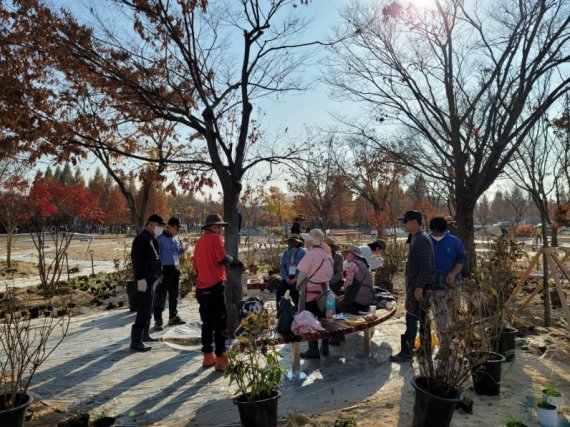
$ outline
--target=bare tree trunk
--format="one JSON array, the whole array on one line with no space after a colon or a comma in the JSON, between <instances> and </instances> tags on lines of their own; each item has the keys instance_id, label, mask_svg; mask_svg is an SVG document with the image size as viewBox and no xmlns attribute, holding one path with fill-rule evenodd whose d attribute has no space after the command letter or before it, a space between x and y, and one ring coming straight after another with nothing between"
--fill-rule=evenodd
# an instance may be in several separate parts
<instances>
[{"instance_id":1,"label":"bare tree trunk","mask_svg":"<svg viewBox=\"0 0 570 427\"><path fill-rule=\"evenodd\" d=\"M458 236L464 245L467 253L467 264L463 271L464 275L468 275L470 270L476 266L476 251L474 239L474 224L473 215L475 204L458 197L457 204L456 219L458 227L457 227L459 236Z\"/></svg>"},{"instance_id":2,"label":"bare tree trunk","mask_svg":"<svg viewBox=\"0 0 570 427\"><path fill-rule=\"evenodd\" d=\"M230 184L224 185L224 200L223 204L224 210L224 221L229 224L225 227L225 243L226 253L237 259L239 256L239 250L238 209L238 203L241 190L241 183L232 180ZM238 305L242 298L242 288L241 279L244 269L241 267L227 267L227 280L225 288L225 299L227 311L228 336L232 336L239 323Z\"/></svg>"},{"instance_id":3,"label":"bare tree trunk","mask_svg":"<svg viewBox=\"0 0 570 427\"><path fill-rule=\"evenodd\" d=\"M14 228L10 226L8 227L7 228L7 262L7 268L11 268L12 267L11 262L11 257Z\"/></svg>"},{"instance_id":4,"label":"bare tree trunk","mask_svg":"<svg viewBox=\"0 0 570 427\"><path fill-rule=\"evenodd\" d=\"M546 253L543 253L543 288L544 310L544 326L548 328L551 324L551 316L550 297L549 282L548 278L549 274L548 263ZM543 249L547 249L549 245L548 244L548 234L546 228L547 223L546 218L542 215L542 227Z\"/></svg>"}]
</instances>

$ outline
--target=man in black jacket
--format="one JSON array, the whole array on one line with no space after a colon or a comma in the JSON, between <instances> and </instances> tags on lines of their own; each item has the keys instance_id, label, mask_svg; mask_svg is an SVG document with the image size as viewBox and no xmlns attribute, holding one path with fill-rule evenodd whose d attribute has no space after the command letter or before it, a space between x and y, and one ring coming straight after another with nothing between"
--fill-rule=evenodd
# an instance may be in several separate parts
<instances>
[{"instance_id":1,"label":"man in black jacket","mask_svg":"<svg viewBox=\"0 0 570 427\"><path fill-rule=\"evenodd\" d=\"M131 251L131 256L134 278L137 284L137 315L131 331L131 341L130 348L135 351L145 352L151 350L151 347L144 344L144 342L148 342L159 341L149 336L149 329L153 305L154 296L156 285L161 279L161 267L159 253L159 245L155 238L163 232L166 223L160 215L152 214L148 219L144 230L134 239Z\"/></svg>"},{"instance_id":2,"label":"man in black jacket","mask_svg":"<svg viewBox=\"0 0 570 427\"><path fill-rule=\"evenodd\" d=\"M403 228L411 235L405 272L406 292L405 307L406 332L401 336L401 351L396 355L389 356L392 362L410 362L413 358L412 354L413 346L418 329L418 321L420 325L419 329L420 337L427 337L431 341L431 334L426 324L429 307L429 298L434 281L435 270L433 246L429 236L421 230L422 214L417 211L407 211L400 219L403 223Z\"/></svg>"}]
</instances>

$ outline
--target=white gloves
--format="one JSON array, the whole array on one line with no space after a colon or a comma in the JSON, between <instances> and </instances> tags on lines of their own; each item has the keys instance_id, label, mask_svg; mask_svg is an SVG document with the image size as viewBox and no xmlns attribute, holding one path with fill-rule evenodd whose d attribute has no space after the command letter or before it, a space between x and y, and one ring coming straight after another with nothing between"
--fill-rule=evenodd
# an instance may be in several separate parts
<instances>
[{"instance_id":1,"label":"white gloves","mask_svg":"<svg viewBox=\"0 0 570 427\"><path fill-rule=\"evenodd\" d=\"M147 288L147 283L145 279L141 279L137 281L137 288L139 292L146 292Z\"/></svg>"}]
</instances>

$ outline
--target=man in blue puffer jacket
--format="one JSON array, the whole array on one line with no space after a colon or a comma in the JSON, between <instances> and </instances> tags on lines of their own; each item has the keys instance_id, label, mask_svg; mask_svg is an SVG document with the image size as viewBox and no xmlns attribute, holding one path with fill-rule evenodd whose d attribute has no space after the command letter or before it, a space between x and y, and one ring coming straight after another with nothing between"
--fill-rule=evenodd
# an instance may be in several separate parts
<instances>
[{"instance_id":1,"label":"man in blue puffer jacket","mask_svg":"<svg viewBox=\"0 0 570 427\"><path fill-rule=\"evenodd\" d=\"M443 217L433 217L429 223L430 235L434 250L435 274L435 278L433 298L433 312L439 336L440 344L440 351L444 351L449 348L448 337L451 335L444 330L454 327L451 323L452 318L449 313L448 308L448 304L455 309L459 306L461 287L461 271L466 263L466 255L464 246L458 237L448 232L448 221Z\"/></svg>"}]
</instances>

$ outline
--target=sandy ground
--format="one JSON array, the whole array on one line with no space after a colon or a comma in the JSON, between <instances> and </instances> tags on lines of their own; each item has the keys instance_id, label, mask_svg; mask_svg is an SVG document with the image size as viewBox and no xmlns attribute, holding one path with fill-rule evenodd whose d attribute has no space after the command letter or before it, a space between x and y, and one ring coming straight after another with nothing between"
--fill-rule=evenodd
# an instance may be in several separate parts
<instances>
[{"instance_id":1,"label":"sandy ground","mask_svg":"<svg viewBox=\"0 0 570 427\"><path fill-rule=\"evenodd\" d=\"M237 410L231 403L232 389L224 378L200 367L201 357L198 347L178 348L160 342L152 352L145 354L131 354L128 350L128 332L134 316L124 309L101 312L94 309L90 314L73 317L73 329L62 345L42 367L34 381L34 393L42 402L35 403L33 419L26 425L34 427L55 425L70 412L107 413L118 416L118 425L200 426L239 425ZM404 331L404 319L401 311L398 316L382 325L375 334L371 354L362 354L361 337L353 333L341 347L331 349L331 356L320 361L303 362L302 368L310 377L303 383L284 383L279 406L280 426L333 426L336 419L342 414L354 416L359 426L410 426L411 422L414 393L409 381L416 375L417 368L410 364L391 364L387 357L399 348L399 335ZM560 308L553 310L553 328L541 328L541 298L535 297L529 312L523 314L520 330L526 335L517 340L519 348L515 362L504 365L501 395L494 397L477 396L470 387L464 394L474 401L473 415L456 410L451 426L503 426L509 415L521 417L530 426L539 426L536 411L528 402L529 396L536 395L549 380L557 383L563 394L559 426L570 426L570 333ZM132 238L96 238L92 241L74 241L70 250L72 260L90 262L90 249L96 261L112 263L112 259L121 259ZM34 248L23 236L16 241L15 259L32 256ZM183 302L183 314L189 320L198 320L197 306L190 294ZM248 294L272 300L273 294L249 290ZM288 347L283 346L284 365L290 362ZM399 275L395 284L396 291L402 292L402 279ZM29 270L27 281L33 281L33 272ZM0 257L5 257L3 246ZM78 274L91 273L88 269Z\"/></svg>"}]
</instances>

